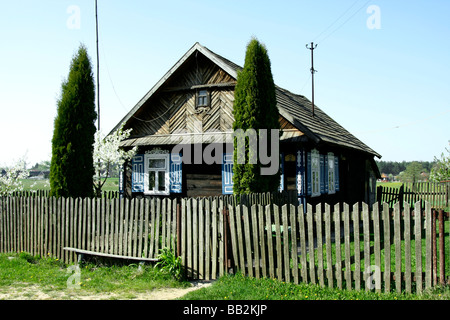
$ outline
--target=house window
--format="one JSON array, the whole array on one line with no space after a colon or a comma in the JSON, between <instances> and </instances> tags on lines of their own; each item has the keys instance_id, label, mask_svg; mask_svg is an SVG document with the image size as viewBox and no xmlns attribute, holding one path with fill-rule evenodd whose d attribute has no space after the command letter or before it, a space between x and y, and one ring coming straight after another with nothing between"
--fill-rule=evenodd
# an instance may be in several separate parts
<instances>
[{"instance_id":1,"label":"house window","mask_svg":"<svg viewBox=\"0 0 450 320\"><path fill-rule=\"evenodd\" d=\"M328 193L330 194L334 194L336 190L335 189L335 163L334 154L332 153L328 153Z\"/></svg>"},{"instance_id":2,"label":"house window","mask_svg":"<svg viewBox=\"0 0 450 320\"><path fill-rule=\"evenodd\" d=\"M197 93L196 107L209 107L209 94L208 90L199 90Z\"/></svg>"},{"instance_id":3,"label":"house window","mask_svg":"<svg viewBox=\"0 0 450 320\"><path fill-rule=\"evenodd\" d=\"M311 174L312 180L311 178L312 188L312 196L320 196L321 192L320 191L320 156L318 150L312 150L311 155Z\"/></svg>"},{"instance_id":4,"label":"house window","mask_svg":"<svg viewBox=\"0 0 450 320\"><path fill-rule=\"evenodd\" d=\"M169 165L169 154L145 154L145 160L144 193L151 195L168 195L170 192Z\"/></svg>"}]
</instances>

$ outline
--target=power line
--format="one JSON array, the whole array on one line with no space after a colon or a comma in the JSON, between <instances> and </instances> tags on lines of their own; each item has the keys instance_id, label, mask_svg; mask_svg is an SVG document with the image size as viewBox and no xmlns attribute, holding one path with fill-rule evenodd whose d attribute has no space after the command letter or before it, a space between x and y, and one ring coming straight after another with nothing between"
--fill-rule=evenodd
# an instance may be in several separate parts
<instances>
[{"instance_id":1,"label":"power line","mask_svg":"<svg viewBox=\"0 0 450 320\"><path fill-rule=\"evenodd\" d=\"M316 35L315 39L318 44L322 43L333 34L339 30L341 28L348 22L368 4L372 0L368 0L352 14L342 23L336 28L319 41L317 41L318 38L328 30L342 18L355 6L358 1L355 1L350 7L345 10L343 14L342 14L332 23L323 31L317 36Z\"/></svg>"},{"instance_id":2,"label":"power line","mask_svg":"<svg viewBox=\"0 0 450 320\"><path fill-rule=\"evenodd\" d=\"M349 7L332 23L317 36L313 40L317 42L317 39L323 34L327 31L343 17L349 10L355 6L355 4L360 0L357 0Z\"/></svg>"}]
</instances>

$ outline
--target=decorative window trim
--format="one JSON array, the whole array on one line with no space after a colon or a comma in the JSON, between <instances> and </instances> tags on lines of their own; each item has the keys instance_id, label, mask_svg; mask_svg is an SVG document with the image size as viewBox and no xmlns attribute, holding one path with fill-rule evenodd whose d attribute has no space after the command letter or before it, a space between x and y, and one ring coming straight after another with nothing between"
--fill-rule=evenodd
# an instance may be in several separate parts
<instances>
[{"instance_id":1,"label":"decorative window trim","mask_svg":"<svg viewBox=\"0 0 450 320\"><path fill-rule=\"evenodd\" d=\"M170 159L168 153L146 153L144 156L144 194L149 195L170 195ZM164 160L165 163L163 168L150 168L150 160L157 160ZM150 189L150 176L151 172L155 172L155 184L153 189ZM162 174L164 175L163 179L164 183L164 190L159 190L160 185L160 175Z\"/></svg>"},{"instance_id":2,"label":"decorative window trim","mask_svg":"<svg viewBox=\"0 0 450 320\"><path fill-rule=\"evenodd\" d=\"M321 195L320 171L320 155L318 150L314 149L311 152L311 195L312 197L316 197Z\"/></svg>"},{"instance_id":3,"label":"decorative window trim","mask_svg":"<svg viewBox=\"0 0 450 320\"><path fill-rule=\"evenodd\" d=\"M169 154L169 151L168 150L164 150L160 148L152 148L154 149L145 151L145 154Z\"/></svg>"},{"instance_id":4,"label":"decorative window trim","mask_svg":"<svg viewBox=\"0 0 450 320\"><path fill-rule=\"evenodd\" d=\"M329 151L328 156L328 161L327 159L328 165L327 163L328 167L328 194L334 194L336 193L335 186L335 178L336 180L335 171L335 157L333 153Z\"/></svg>"},{"instance_id":5,"label":"decorative window trim","mask_svg":"<svg viewBox=\"0 0 450 320\"><path fill-rule=\"evenodd\" d=\"M209 108L211 104L211 95L210 90L206 89L200 89L196 91L195 100L195 105L197 109L202 108Z\"/></svg>"}]
</instances>

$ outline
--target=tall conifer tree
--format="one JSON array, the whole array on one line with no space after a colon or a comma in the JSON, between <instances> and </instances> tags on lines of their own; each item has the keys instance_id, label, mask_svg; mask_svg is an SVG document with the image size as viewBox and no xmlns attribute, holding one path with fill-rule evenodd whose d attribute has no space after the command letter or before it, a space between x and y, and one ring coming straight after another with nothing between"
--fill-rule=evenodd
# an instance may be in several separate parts
<instances>
[{"instance_id":1,"label":"tall conifer tree","mask_svg":"<svg viewBox=\"0 0 450 320\"><path fill-rule=\"evenodd\" d=\"M235 121L233 125L233 130L242 129L242 130L255 129L257 133L259 129L269 129L268 138L268 154L270 154L270 129L280 129L278 110L276 104L276 99L275 86L271 70L271 66L266 47L254 38L248 43L246 54L244 68L238 75L235 90L235 97L233 109L233 113ZM278 190L279 186L280 176L279 172L274 175L260 175L261 164L256 154L257 164L251 164L249 160L255 150L249 150L249 142L247 137L245 148L245 165L241 161L237 161L237 141L235 137L235 146L233 172L233 186L234 193L267 192L267 191L274 192Z\"/></svg>"},{"instance_id":2,"label":"tall conifer tree","mask_svg":"<svg viewBox=\"0 0 450 320\"><path fill-rule=\"evenodd\" d=\"M51 195L58 197L88 197L93 196L93 177L94 173L93 158L93 146L96 129L95 122L97 115L95 108L95 88L91 60L84 45L80 45L78 51L74 56L71 62L70 70L67 80L63 81L61 96L57 103L57 115L54 122L54 129L52 141L52 156L50 172Z\"/></svg>"}]
</instances>

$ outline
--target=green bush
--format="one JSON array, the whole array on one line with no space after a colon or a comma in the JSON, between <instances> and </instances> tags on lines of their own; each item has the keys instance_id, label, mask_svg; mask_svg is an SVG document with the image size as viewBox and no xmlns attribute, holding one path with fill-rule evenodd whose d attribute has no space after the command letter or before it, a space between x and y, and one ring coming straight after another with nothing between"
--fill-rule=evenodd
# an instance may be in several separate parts
<instances>
[{"instance_id":1,"label":"green bush","mask_svg":"<svg viewBox=\"0 0 450 320\"><path fill-rule=\"evenodd\" d=\"M164 249L160 249L160 253L157 258L160 259L154 267L159 267L162 271L172 275L176 280L181 281L184 279L184 275L181 257L176 257L175 253L171 251L171 250L167 248L162 248Z\"/></svg>"}]
</instances>

